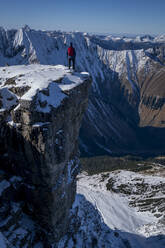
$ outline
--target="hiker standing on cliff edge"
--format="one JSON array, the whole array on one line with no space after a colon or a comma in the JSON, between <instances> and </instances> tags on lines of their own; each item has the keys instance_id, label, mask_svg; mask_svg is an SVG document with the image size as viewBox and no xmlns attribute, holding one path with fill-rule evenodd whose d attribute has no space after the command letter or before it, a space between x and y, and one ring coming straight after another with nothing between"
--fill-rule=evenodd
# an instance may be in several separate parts
<instances>
[{"instance_id":1,"label":"hiker standing on cliff edge","mask_svg":"<svg viewBox=\"0 0 165 248\"><path fill-rule=\"evenodd\" d=\"M68 58L69 70L71 66L71 62L72 62L72 66L74 70L75 68L75 61L76 53L74 48L72 44L72 43L71 41L70 46L67 51L67 56Z\"/></svg>"}]
</instances>

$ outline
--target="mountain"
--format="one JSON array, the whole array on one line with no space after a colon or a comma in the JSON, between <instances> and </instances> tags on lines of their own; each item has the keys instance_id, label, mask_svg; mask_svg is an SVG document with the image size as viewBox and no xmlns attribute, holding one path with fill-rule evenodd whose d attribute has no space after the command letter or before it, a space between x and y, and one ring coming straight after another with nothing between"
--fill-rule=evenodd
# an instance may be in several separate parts
<instances>
[{"instance_id":1,"label":"mountain","mask_svg":"<svg viewBox=\"0 0 165 248\"><path fill-rule=\"evenodd\" d=\"M42 31L35 31L26 26L19 30L8 30L0 29L0 102L0 223L0 247L7 248L25 247L44 248L103 247L110 248L165 248L164 201L165 183L164 174L164 159L161 155L154 160L141 160L137 157L94 157L81 159L82 168L83 172L76 178L79 169L78 148L78 134L83 113L87 105L88 91L91 79L87 73L72 72L67 67L66 51L69 44L72 40L77 52L77 71L87 71L92 75L93 84L90 94L89 105L81 128L80 139L81 150L83 155L136 153L149 154L164 152L164 37L132 37L102 36L79 33L73 33Z\"/></svg>"},{"instance_id":2,"label":"mountain","mask_svg":"<svg viewBox=\"0 0 165 248\"><path fill-rule=\"evenodd\" d=\"M165 59L165 36L152 37L150 36L125 37L91 35L86 33L81 33L77 32L73 33L62 32L40 31L31 30L27 25L23 28L18 30L8 30L0 29L0 65L3 66L6 64L10 65L35 63L56 65L59 64L67 65L66 51L69 44L72 40L77 53L76 62L76 67L78 71L88 71L92 77L93 84L91 89L89 103L80 132L80 148L83 156L90 156L104 154L125 154L130 153L147 155L163 153L165 148L165 126L164 113L165 91L164 83L165 73L164 67Z\"/></svg>"}]
</instances>

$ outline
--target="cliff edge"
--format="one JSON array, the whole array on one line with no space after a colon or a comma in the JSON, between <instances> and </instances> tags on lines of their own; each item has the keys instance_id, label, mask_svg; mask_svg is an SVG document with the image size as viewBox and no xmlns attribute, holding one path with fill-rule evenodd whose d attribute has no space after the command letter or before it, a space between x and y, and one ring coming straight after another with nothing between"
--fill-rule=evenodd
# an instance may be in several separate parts
<instances>
[{"instance_id":1,"label":"cliff edge","mask_svg":"<svg viewBox=\"0 0 165 248\"><path fill-rule=\"evenodd\" d=\"M4 67L0 68L0 171L0 182L1 190L0 197L3 203L0 207L0 216L1 220L0 231L6 237L10 237L9 231L16 223L22 216L29 216L34 222L39 224L49 240L58 240L66 232L69 222L69 211L75 198L76 188L76 176L79 170L78 147L78 136L83 114L87 106L89 88L91 83L91 79L88 73L81 73L71 72L64 66L25 65L19 66ZM21 210L18 215L11 214L13 204L18 206L21 202ZM15 219L6 227L5 222L6 218L14 216ZM18 238L16 247L22 247Z\"/></svg>"}]
</instances>

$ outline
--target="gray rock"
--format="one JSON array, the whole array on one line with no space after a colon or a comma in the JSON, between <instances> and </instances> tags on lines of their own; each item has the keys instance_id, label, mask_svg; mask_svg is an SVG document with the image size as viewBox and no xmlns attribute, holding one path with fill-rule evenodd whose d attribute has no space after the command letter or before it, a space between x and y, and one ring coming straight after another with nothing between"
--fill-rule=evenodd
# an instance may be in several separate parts
<instances>
[{"instance_id":1,"label":"gray rock","mask_svg":"<svg viewBox=\"0 0 165 248\"><path fill-rule=\"evenodd\" d=\"M91 82L91 78L84 78L84 82L70 90L64 91L67 96L57 108L51 107L51 111L47 113L37 111L37 97L35 96L32 101L23 100L19 99L19 107L8 112L12 121L12 125L7 124L6 119L6 111L2 116L0 124L1 128L0 137L4 146L4 152L8 152L8 156L4 162L7 166L3 170L7 169L9 173L16 176L20 176L23 180L17 187L17 194L16 198L24 201L33 219L48 233L46 242L54 240L59 240L61 236L66 233L70 221L69 216L69 211L75 198L76 188L76 178L79 168L78 138L82 117L87 105L88 97L88 92ZM48 89L43 90L47 96Z\"/></svg>"}]
</instances>

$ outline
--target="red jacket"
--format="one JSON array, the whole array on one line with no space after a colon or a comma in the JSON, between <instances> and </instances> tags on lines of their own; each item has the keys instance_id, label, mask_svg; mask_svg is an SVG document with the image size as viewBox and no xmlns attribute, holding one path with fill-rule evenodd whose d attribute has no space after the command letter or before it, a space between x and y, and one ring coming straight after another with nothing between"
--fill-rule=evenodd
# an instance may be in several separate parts
<instances>
[{"instance_id":1,"label":"red jacket","mask_svg":"<svg viewBox=\"0 0 165 248\"><path fill-rule=\"evenodd\" d=\"M68 49L68 54L67 52L68 56L74 57L76 55L75 50L71 45Z\"/></svg>"}]
</instances>

